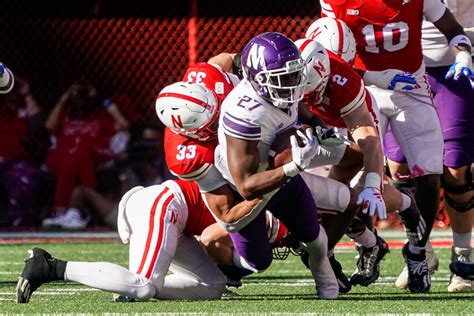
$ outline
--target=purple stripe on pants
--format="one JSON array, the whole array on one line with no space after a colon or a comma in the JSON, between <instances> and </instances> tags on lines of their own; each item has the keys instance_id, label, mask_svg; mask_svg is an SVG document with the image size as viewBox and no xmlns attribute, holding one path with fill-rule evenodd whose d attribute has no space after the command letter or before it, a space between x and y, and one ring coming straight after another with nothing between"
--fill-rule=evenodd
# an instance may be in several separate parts
<instances>
[{"instance_id":1,"label":"purple stripe on pants","mask_svg":"<svg viewBox=\"0 0 474 316\"><path fill-rule=\"evenodd\" d=\"M294 233L297 239L304 242L309 242L315 240L319 234L319 225L317 219L318 215L316 205L309 190L304 181L300 176L295 176L273 196L266 206L276 217L280 219L291 232ZM237 233L230 233L235 248L239 254L253 267L258 270L262 271L266 269L270 266L272 259L272 251L267 237L264 212L262 211L256 219Z\"/></svg>"}]
</instances>

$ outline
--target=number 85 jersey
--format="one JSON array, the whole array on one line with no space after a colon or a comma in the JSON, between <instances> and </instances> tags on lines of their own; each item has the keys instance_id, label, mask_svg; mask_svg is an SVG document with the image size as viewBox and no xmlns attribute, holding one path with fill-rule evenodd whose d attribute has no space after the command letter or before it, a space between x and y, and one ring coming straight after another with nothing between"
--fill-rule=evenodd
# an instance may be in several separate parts
<instances>
[{"instance_id":1,"label":"number 85 jersey","mask_svg":"<svg viewBox=\"0 0 474 316\"><path fill-rule=\"evenodd\" d=\"M354 66L359 69L366 70L383 70L393 68L415 73L422 65L423 58L421 44L421 25L424 17L431 22L436 22L444 13L447 7L439 0L320 0L322 11L322 15L341 19L347 24L354 34L357 45L357 52Z\"/></svg>"}]
</instances>

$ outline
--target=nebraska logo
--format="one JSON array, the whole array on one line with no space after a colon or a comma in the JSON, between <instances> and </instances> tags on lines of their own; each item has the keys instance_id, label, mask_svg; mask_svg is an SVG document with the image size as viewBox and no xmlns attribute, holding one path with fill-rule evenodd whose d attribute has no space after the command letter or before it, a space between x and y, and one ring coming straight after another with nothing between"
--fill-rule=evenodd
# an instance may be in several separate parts
<instances>
[{"instance_id":1,"label":"nebraska logo","mask_svg":"<svg viewBox=\"0 0 474 316\"><path fill-rule=\"evenodd\" d=\"M171 115L171 119L172 123L175 128L183 128L183 125L180 115L174 116L175 115Z\"/></svg>"},{"instance_id":2,"label":"nebraska logo","mask_svg":"<svg viewBox=\"0 0 474 316\"><path fill-rule=\"evenodd\" d=\"M176 223L178 220L178 214L174 213L176 212L171 212L171 216L170 223L175 224L176 224Z\"/></svg>"},{"instance_id":3,"label":"nebraska logo","mask_svg":"<svg viewBox=\"0 0 474 316\"><path fill-rule=\"evenodd\" d=\"M264 53L265 47L254 43L250 49L246 64L248 67L252 67L254 69L258 70L258 67L261 66L263 70L266 70L266 66L264 57Z\"/></svg>"}]
</instances>

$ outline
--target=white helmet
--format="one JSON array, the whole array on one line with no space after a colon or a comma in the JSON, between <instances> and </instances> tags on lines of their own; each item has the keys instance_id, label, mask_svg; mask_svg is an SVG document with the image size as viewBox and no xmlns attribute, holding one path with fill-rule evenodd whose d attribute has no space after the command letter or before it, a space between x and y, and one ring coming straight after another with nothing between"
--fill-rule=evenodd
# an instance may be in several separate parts
<instances>
[{"instance_id":1,"label":"white helmet","mask_svg":"<svg viewBox=\"0 0 474 316\"><path fill-rule=\"evenodd\" d=\"M213 125L217 120L219 113L219 105L217 97L211 90L200 84L183 82L177 82L163 88L157 97L156 102L156 113L163 124L175 132L188 137L205 141L215 137L217 128Z\"/></svg>"},{"instance_id":2,"label":"white helmet","mask_svg":"<svg viewBox=\"0 0 474 316\"><path fill-rule=\"evenodd\" d=\"M305 95L316 92L318 104L320 102L328 81L330 73L330 64L329 57L325 48L318 42L308 39L300 39L295 42L295 44L301 52L301 56L306 63L307 78L307 83L304 92Z\"/></svg>"},{"instance_id":3,"label":"white helmet","mask_svg":"<svg viewBox=\"0 0 474 316\"><path fill-rule=\"evenodd\" d=\"M356 44L354 36L351 30L344 21L335 18L327 17L323 17L313 22L308 29L305 36L306 38L318 41L328 50L336 54L348 63L351 64L353 63L356 51Z\"/></svg>"}]
</instances>

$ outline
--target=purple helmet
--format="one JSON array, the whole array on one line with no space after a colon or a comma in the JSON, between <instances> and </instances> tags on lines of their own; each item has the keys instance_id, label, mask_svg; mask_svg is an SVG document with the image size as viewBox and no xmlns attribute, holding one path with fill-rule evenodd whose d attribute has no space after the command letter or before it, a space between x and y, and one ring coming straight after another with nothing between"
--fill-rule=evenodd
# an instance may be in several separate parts
<instances>
[{"instance_id":1,"label":"purple helmet","mask_svg":"<svg viewBox=\"0 0 474 316\"><path fill-rule=\"evenodd\" d=\"M257 93L263 97L270 100L272 104L278 107L285 108L303 98L303 89L306 83L305 64L301 57L300 52L293 42L283 34L276 32L267 32L259 35L250 40L244 48L241 54L241 61L244 78L250 82Z\"/></svg>"}]
</instances>

